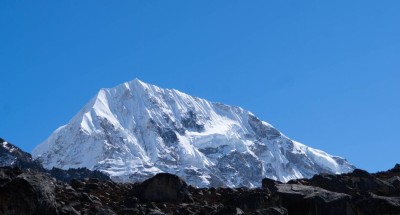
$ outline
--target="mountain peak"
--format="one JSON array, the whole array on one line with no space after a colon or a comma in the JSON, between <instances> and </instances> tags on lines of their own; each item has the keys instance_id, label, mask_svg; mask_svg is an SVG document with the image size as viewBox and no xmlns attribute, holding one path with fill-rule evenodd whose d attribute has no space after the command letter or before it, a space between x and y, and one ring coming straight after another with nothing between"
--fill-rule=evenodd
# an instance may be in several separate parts
<instances>
[{"instance_id":1,"label":"mountain peak","mask_svg":"<svg viewBox=\"0 0 400 215\"><path fill-rule=\"evenodd\" d=\"M127 85L134 86L142 88L147 88L151 85L149 84L144 82L137 78L133 79L132 81L126 82L122 85Z\"/></svg>"},{"instance_id":2,"label":"mountain peak","mask_svg":"<svg viewBox=\"0 0 400 215\"><path fill-rule=\"evenodd\" d=\"M114 180L129 181L143 180L161 172L173 173L180 176L193 185L202 187L207 186L259 186L262 178L266 177L283 181L304 177L311 177L315 174L323 172L332 173L339 173L351 171L355 168L345 160L306 146L288 138L269 124L261 120L248 111L237 107L212 102L174 90L164 89L142 82L138 78L112 88L102 89L68 124L58 129L45 141L33 150L33 156L41 161L46 168L58 167L63 169L84 167L94 170L99 170L110 175Z\"/></svg>"}]
</instances>

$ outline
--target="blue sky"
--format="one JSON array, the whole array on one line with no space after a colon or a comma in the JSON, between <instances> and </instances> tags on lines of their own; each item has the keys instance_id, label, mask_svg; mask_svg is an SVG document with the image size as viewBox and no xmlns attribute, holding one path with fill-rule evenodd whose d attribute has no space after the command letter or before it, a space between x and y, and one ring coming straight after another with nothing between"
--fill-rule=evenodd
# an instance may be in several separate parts
<instances>
[{"instance_id":1,"label":"blue sky","mask_svg":"<svg viewBox=\"0 0 400 215\"><path fill-rule=\"evenodd\" d=\"M400 1L286 1L235 1L0 1L0 70L1 74L0 95L0 136L28 151L48 137L53 130L66 123L103 87L111 87L135 78L166 88L173 88L210 100L243 107L273 125L288 136L305 144L346 158L358 167L371 171L385 170L400 162L400 124Z\"/></svg>"}]
</instances>

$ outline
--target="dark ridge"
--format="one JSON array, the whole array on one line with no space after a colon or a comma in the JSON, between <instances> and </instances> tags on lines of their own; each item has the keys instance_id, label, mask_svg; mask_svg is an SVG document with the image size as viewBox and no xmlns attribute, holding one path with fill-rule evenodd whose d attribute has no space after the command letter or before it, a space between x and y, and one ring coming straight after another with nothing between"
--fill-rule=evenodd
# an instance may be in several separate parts
<instances>
[{"instance_id":1,"label":"dark ridge","mask_svg":"<svg viewBox=\"0 0 400 215\"><path fill-rule=\"evenodd\" d=\"M56 179L47 174L27 169L23 170L16 167L0 167L0 214L160 214L248 214L283 215L287 214L310 215L328 215L345 214L350 215L367 214L400 214L400 173L390 171L380 172L381 175L390 174L391 178L379 178L377 174L372 174L358 170L351 173L339 175L319 174L310 179L293 180L289 183L283 183L268 179L263 179L261 188L252 189L246 188L196 188L189 186L179 177L168 173L161 173L141 183L117 183L110 180L101 180L94 178L72 179L68 183Z\"/></svg>"},{"instance_id":2,"label":"dark ridge","mask_svg":"<svg viewBox=\"0 0 400 215\"><path fill-rule=\"evenodd\" d=\"M393 169L372 174L358 168L351 173L338 175L326 174L319 174L310 179L304 179L292 180L286 184L270 179L262 179L262 187L254 189L244 188L196 188L187 185L185 181L175 175L162 173L140 183L118 183L111 181L109 177L98 171L91 171L85 168L65 170L55 168L49 171L37 167L31 156L12 144L6 144L1 138L0 151L0 162L4 164L10 162L9 166L0 167L0 214L14 215L21 214L146 214L205 214L222 215L226 214L283 215L291 214L302 215L329 215L344 214L348 215L389 214L400 214L400 165L396 164Z\"/></svg>"},{"instance_id":3,"label":"dark ridge","mask_svg":"<svg viewBox=\"0 0 400 215\"><path fill-rule=\"evenodd\" d=\"M86 168L82 168L72 169L65 170L57 168L52 168L52 169L48 171L52 177L56 178L58 180L65 182L69 182L74 179L77 180L78 178L78 180L86 178L95 178L99 180L104 181L110 180L109 176L99 171L95 170L93 171Z\"/></svg>"}]
</instances>

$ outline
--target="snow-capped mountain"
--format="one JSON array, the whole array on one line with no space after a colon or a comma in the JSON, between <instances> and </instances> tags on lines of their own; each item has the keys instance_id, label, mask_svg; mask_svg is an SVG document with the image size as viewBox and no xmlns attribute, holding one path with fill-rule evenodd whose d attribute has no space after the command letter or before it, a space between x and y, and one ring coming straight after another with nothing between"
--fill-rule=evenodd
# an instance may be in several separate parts
<instances>
[{"instance_id":1,"label":"snow-capped mountain","mask_svg":"<svg viewBox=\"0 0 400 215\"><path fill-rule=\"evenodd\" d=\"M86 167L92 170L99 170L109 174L116 181L133 181L142 180L160 172L168 172L180 176L193 185L201 187L210 186L260 186L262 178L266 177L286 182L291 179L309 177L319 173L339 173L348 172L354 169L346 160L306 146L288 138L269 124L259 119L250 112L241 108L212 102L171 89L163 89L136 79L112 88L100 90L96 96L67 124L59 128L45 141L33 150L33 156L41 161L45 168L57 167L62 169Z\"/></svg>"}]
</instances>

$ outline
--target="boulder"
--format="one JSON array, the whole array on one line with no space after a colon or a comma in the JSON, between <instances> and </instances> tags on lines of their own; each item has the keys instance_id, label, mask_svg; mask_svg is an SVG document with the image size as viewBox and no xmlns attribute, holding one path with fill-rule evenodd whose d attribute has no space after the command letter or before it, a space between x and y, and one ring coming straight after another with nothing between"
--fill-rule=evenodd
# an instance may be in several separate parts
<instances>
[{"instance_id":1,"label":"boulder","mask_svg":"<svg viewBox=\"0 0 400 215\"><path fill-rule=\"evenodd\" d=\"M275 192L277 189L277 185L278 185L283 183L272 179L267 178L263 178L265 179L262 179L262 188L265 189L266 189L271 192Z\"/></svg>"},{"instance_id":2,"label":"boulder","mask_svg":"<svg viewBox=\"0 0 400 215\"><path fill-rule=\"evenodd\" d=\"M283 207L287 209L289 214L308 215L314 214L316 215L321 214L325 215L348 214L355 214L351 206L350 201L350 196L346 194L333 192L320 188L316 187L294 184L281 184L277 186L277 191L272 194L276 205Z\"/></svg>"},{"instance_id":3,"label":"boulder","mask_svg":"<svg viewBox=\"0 0 400 215\"><path fill-rule=\"evenodd\" d=\"M10 182L16 177L22 173L23 172L19 169L15 167L1 167L0 170L0 187L2 187L6 184Z\"/></svg>"},{"instance_id":4,"label":"boulder","mask_svg":"<svg viewBox=\"0 0 400 215\"><path fill-rule=\"evenodd\" d=\"M131 192L133 196L135 196L143 200L157 202L162 202L179 203L190 200L187 183L177 176L172 174L166 173L159 173L153 177L132 188Z\"/></svg>"},{"instance_id":5,"label":"boulder","mask_svg":"<svg viewBox=\"0 0 400 215\"><path fill-rule=\"evenodd\" d=\"M17 214L43 214L45 215L58 214L56 207L56 199L54 193L55 185L52 179L46 175L41 173L34 173L26 172L17 176L7 183L0 187L0 214L10 214L8 215Z\"/></svg>"}]
</instances>

